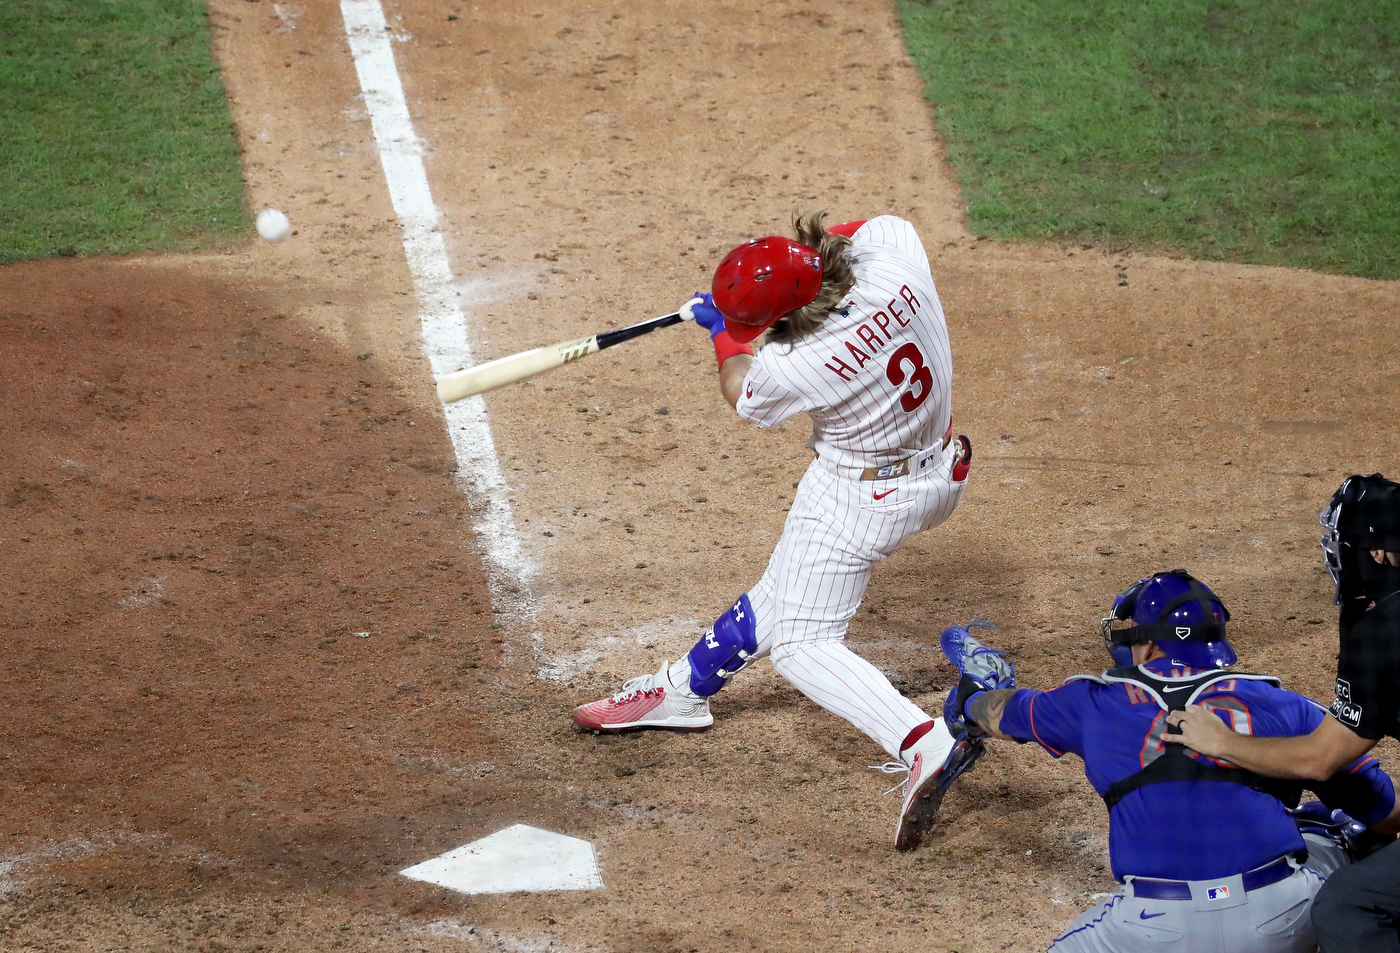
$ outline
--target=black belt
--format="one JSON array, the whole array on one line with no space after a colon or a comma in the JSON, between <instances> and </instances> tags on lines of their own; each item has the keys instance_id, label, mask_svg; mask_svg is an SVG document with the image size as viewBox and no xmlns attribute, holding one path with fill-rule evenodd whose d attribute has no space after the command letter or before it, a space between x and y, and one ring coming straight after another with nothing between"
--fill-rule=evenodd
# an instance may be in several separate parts
<instances>
[{"instance_id":1,"label":"black belt","mask_svg":"<svg viewBox=\"0 0 1400 953\"><path fill-rule=\"evenodd\" d=\"M1192 898L1190 882L1169 880L1134 878L1132 882L1132 893L1135 898L1158 900L1188 900ZM1243 887L1246 892L1271 885L1285 879L1293 873L1294 868L1286 856L1243 874ZM1198 883L1209 883L1209 881L1198 881Z\"/></svg>"}]
</instances>

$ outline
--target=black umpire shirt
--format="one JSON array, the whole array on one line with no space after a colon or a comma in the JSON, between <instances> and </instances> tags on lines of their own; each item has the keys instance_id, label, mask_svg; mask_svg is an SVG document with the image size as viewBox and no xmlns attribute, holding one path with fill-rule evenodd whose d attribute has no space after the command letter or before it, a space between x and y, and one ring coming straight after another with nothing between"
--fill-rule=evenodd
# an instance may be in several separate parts
<instances>
[{"instance_id":1,"label":"black umpire shirt","mask_svg":"<svg viewBox=\"0 0 1400 953\"><path fill-rule=\"evenodd\" d=\"M1330 707L1331 714L1362 738L1379 741L1386 734L1400 739L1400 591L1383 598L1363 614L1350 631L1341 640L1335 698Z\"/></svg>"}]
</instances>

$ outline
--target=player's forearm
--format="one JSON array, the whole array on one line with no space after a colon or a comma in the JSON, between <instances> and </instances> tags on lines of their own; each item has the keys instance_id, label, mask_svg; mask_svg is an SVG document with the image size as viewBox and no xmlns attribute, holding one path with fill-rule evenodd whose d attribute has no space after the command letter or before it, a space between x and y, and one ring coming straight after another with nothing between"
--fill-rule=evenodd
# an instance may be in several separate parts
<instances>
[{"instance_id":1,"label":"player's forearm","mask_svg":"<svg viewBox=\"0 0 1400 953\"><path fill-rule=\"evenodd\" d=\"M1328 717L1313 733L1305 736L1281 737L1262 737L1232 733L1215 747L1211 754L1258 773L1281 778L1324 781L1365 753L1375 743L1358 737Z\"/></svg>"},{"instance_id":2,"label":"player's forearm","mask_svg":"<svg viewBox=\"0 0 1400 953\"><path fill-rule=\"evenodd\" d=\"M1308 741L1309 736L1289 737L1259 737L1237 734L1220 746L1220 752L1215 755L1241 767L1269 776L1289 779L1322 781L1332 776L1336 769L1324 752L1317 751Z\"/></svg>"},{"instance_id":3,"label":"player's forearm","mask_svg":"<svg viewBox=\"0 0 1400 953\"><path fill-rule=\"evenodd\" d=\"M743 391L743 382L754 360L753 355L740 353L726 358L719 369L719 383L722 396L733 407L737 408L737 402Z\"/></svg>"},{"instance_id":4,"label":"player's forearm","mask_svg":"<svg viewBox=\"0 0 1400 953\"><path fill-rule=\"evenodd\" d=\"M1016 689L998 689L979 693L967 702L965 714L982 729L995 738L1006 740L1015 740L1001 731L1000 727L1007 703L1015 693Z\"/></svg>"},{"instance_id":5,"label":"player's forearm","mask_svg":"<svg viewBox=\"0 0 1400 953\"><path fill-rule=\"evenodd\" d=\"M1261 737L1237 733L1206 705L1191 705L1185 710L1168 714L1168 723L1179 728L1181 733L1165 735L1166 742L1184 745L1204 755L1224 760L1265 775L1291 779L1324 781L1371 749L1376 741L1361 737L1331 717L1325 717L1312 733L1302 736Z\"/></svg>"}]
</instances>

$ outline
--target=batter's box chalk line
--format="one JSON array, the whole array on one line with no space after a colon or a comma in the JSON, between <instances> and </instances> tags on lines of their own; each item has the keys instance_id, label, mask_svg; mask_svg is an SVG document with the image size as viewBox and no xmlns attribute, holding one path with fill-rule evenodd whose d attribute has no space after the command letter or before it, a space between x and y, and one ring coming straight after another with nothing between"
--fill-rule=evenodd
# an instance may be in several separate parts
<instances>
[{"instance_id":1,"label":"batter's box chalk line","mask_svg":"<svg viewBox=\"0 0 1400 953\"><path fill-rule=\"evenodd\" d=\"M584 840L518 823L492 835L400 871L403 876L469 894L605 889L593 845Z\"/></svg>"}]
</instances>

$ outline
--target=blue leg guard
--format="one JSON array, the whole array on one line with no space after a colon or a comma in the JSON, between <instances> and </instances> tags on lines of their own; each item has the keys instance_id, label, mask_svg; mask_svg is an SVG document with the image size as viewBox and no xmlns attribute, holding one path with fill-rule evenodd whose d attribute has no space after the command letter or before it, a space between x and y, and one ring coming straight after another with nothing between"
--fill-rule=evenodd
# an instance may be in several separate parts
<instances>
[{"instance_id":1,"label":"blue leg guard","mask_svg":"<svg viewBox=\"0 0 1400 953\"><path fill-rule=\"evenodd\" d=\"M713 628L687 653L691 668L690 687L695 694L709 697L719 692L731 677L744 667L757 651L756 626L748 595L744 593L736 603L715 622Z\"/></svg>"},{"instance_id":2,"label":"blue leg guard","mask_svg":"<svg viewBox=\"0 0 1400 953\"><path fill-rule=\"evenodd\" d=\"M1395 835L1377 833L1368 829L1365 824L1355 820L1339 809L1329 809L1320 801L1315 800L1302 803L1290 811L1302 833L1322 837L1339 845L1353 863L1359 861L1395 840Z\"/></svg>"}]
</instances>

